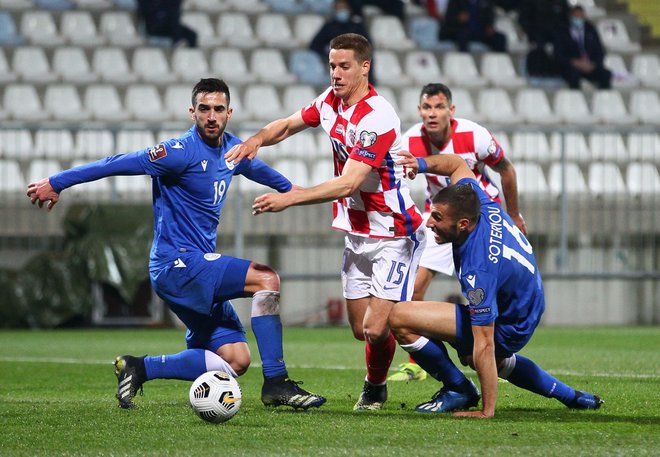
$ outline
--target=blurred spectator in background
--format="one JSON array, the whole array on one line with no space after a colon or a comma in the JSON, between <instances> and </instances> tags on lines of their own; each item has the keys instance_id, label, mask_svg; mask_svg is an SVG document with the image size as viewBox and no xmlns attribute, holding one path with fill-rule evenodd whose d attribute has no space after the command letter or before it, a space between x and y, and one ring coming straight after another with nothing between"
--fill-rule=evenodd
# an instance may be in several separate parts
<instances>
[{"instance_id":1,"label":"blurred spectator in background","mask_svg":"<svg viewBox=\"0 0 660 457\"><path fill-rule=\"evenodd\" d=\"M506 52L506 36L494 29L495 15L493 2L489 0L449 0L444 20L441 22L440 39L455 41L460 51L467 52L470 41L482 42L495 52Z\"/></svg>"},{"instance_id":2,"label":"blurred spectator in background","mask_svg":"<svg viewBox=\"0 0 660 457\"><path fill-rule=\"evenodd\" d=\"M138 15L144 26L146 34L151 37L171 38L173 47L177 45L184 40L189 47L197 47L197 34L195 31L181 23L181 18L182 0L138 0Z\"/></svg>"},{"instance_id":3,"label":"blurred spectator in background","mask_svg":"<svg viewBox=\"0 0 660 457\"><path fill-rule=\"evenodd\" d=\"M587 20L584 10L579 4L570 9L568 24L559 30L555 41L554 50L555 59L560 73L571 88L579 89L581 77L587 79L598 85L599 89L610 89L612 73L604 67L605 51L598 33L593 24Z\"/></svg>"},{"instance_id":4,"label":"blurred spectator in background","mask_svg":"<svg viewBox=\"0 0 660 457\"><path fill-rule=\"evenodd\" d=\"M567 0L526 0L519 5L518 10L519 11L518 20L521 27L532 45L538 48L542 48L549 43L554 43L557 31L566 26L568 19L569 8Z\"/></svg>"},{"instance_id":5,"label":"blurred spectator in background","mask_svg":"<svg viewBox=\"0 0 660 457\"><path fill-rule=\"evenodd\" d=\"M376 6L386 15L397 16L403 23L405 19L405 6L404 1L400 0L350 0L354 13L363 17L363 6L367 5Z\"/></svg>"},{"instance_id":6,"label":"blurred spectator in background","mask_svg":"<svg viewBox=\"0 0 660 457\"><path fill-rule=\"evenodd\" d=\"M313 38L309 47L320 56L323 62L327 62L329 50L329 44L332 39L340 35L347 33L355 33L363 36L372 42L366 26L361 15L357 14L353 6L353 2L349 0L334 0L334 12L332 17L328 19ZM373 64L372 65L369 78L371 83L375 85L375 76Z\"/></svg>"}]
</instances>

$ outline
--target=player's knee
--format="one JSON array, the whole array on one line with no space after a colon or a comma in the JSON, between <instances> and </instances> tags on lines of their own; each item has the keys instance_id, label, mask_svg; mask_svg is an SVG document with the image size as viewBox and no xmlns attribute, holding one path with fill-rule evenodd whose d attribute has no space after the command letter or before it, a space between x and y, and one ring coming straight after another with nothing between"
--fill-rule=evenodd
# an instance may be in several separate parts
<instances>
[{"instance_id":1,"label":"player's knee","mask_svg":"<svg viewBox=\"0 0 660 457\"><path fill-rule=\"evenodd\" d=\"M280 291L280 279L278 274L269 266L261 264L253 263L250 268L253 269L256 286L260 290Z\"/></svg>"},{"instance_id":2,"label":"player's knee","mask_svg":"<svg viewBox=\"0 0 660 457\"><path fill-rule=\"evenodd\" d=\"M236 360L234 361L230 364L232 368L236 373L239 377L246 373L250 365L250 359L248 356L247 360Z\"/></svg>"},{"instance_id":3,"label":"player's knee","mask_svg":"<svg viewBox=\"0 0 660 457\"><path fill-rule=\"evenodd\" d=\"M399 302L393 306L388 317L388 324L391 330L395 335L403 330L404 322L402 310L404 309L406 302Z\"/></svg>"},{"instance_id":4,"label":"player's knee","mask_svg":"<svg viewBox=\"0 0 660 457\"><path fill-rule=\"evenodd\" d=\"M389 327L386 326L382 328L365 327L364 332L364 338L368 343L373 344L378 344L383 342L389 337L390 331Z\"/></svg>"},{"instance_id":5,"label":"player's knee","mask_svg":"<svg viewBox=\"0 0 660 457\"><path fill-rule=\"evenodd\" d=\"M355 339L363 341L365 340L365 336L363 327L361 323L358 323L350 322L352 332Z\"/></svg>"}]
</instances>

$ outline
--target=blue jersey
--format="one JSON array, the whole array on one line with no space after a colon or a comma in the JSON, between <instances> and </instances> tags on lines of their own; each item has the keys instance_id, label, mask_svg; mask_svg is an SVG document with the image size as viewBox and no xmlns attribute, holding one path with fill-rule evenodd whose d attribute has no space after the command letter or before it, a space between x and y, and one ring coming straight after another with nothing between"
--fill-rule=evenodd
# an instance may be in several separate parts
<instances>
[{"instance_id":1,"label":"blue jersey","mask_svg":"<svg viewBox=\"0 0 660 457\"><path fill-rule=\"evenodd\" d=\"M154 238L150 256L150 269L159 268L183 252L196 252L211 253L215 251L219 218L233 176L238 174L282 192L290 190L292 186L289 180L258 159L244 159L236 166L224 160L224 154L240 140L234 135L224 132L220 146L215 148L205 144L194 126L181 137L166 141L154 147L128 154L113 156L59 173L49 178L56 193L76 184L114 175L126 175L149 174L153 179Z\"/></svg>"},{"instance_id":2,"label":"blue jersey","mask_svg":"<svg viewBox=\"0 0 660 457\"><path fill-rule=\"evenodd\" d=\"M473 179L464 179L458 182L471 185L478 194L481 205L481 214L475 229L461 246L454 245L454 263L463 293L469 302L470 319L473 325L486 325L491 323L512 325L517 333L524 334L533 332L544 310L544 295L541 277L529 242L497 202L493 201Z\"/></svg>"}]
</instances>

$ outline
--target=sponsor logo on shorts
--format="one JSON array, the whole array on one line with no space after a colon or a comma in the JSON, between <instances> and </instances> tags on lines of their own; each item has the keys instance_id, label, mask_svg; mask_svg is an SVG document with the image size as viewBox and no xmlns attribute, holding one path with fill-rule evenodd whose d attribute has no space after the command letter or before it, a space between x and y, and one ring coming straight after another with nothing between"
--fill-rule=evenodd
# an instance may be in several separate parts
<instances>
[{"instance_id":1,"label":"sponsor logo on shorts","mask_svg":"<svg viewBox=\"0 0 660 457\"><path fill-rule=\"evenodd\" d=\"M220 258L221 256L221 254L217 253L208 253L204 254L204 259L206 259L208 261L214 261Z\"/></svg>"},{"instance_id":2,"label":"sponsor logo on shorts","mask_svg":"<svg viewBox=\"0 0 660 457\"><path fill-rule=\"evenodd\" d=\"M480 288L470 290L467 295L467 297L471 305L476 306L480 305L484 300L485 298L485 293L484 289Z\"/></svg>"}]
</instances>

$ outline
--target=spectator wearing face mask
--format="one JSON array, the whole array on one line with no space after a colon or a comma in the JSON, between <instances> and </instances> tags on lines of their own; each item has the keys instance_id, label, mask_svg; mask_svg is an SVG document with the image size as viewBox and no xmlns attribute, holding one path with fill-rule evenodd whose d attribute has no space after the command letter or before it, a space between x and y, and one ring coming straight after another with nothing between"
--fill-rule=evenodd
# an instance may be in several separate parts
<instances>
[{"instance_id":1,"label":"spectator wearing face mask","mask_svg":"<svg viewBox=\"0 0 660 457\"><path fill-rule=\"evenodd\" d=\"M333 16L326 21L311 41L309 48L319 54L324 61L327 61L330 41L337 36L347 33L354 33L362 35L371 41L366 27L361 16L355 14L351 3L347 0L334 0L334 7Z\"/></svg>"},{"instance_id":2,"label":"spectator wearing face mask","mask_svg":"<svg viewBox=\"0 0 660 457\"><path fill-rule=\"evenodd\" d=\"M554 55L560 74L572 89L580 89L580 80L584 78L594 83L601 89L610 89L612 74L604 65L605 51L597 30L591 22L587 20L584 10L580 5L572 7L569 13L569 23L558 32L554 48Z\"/></svg>"}]
</instances>

